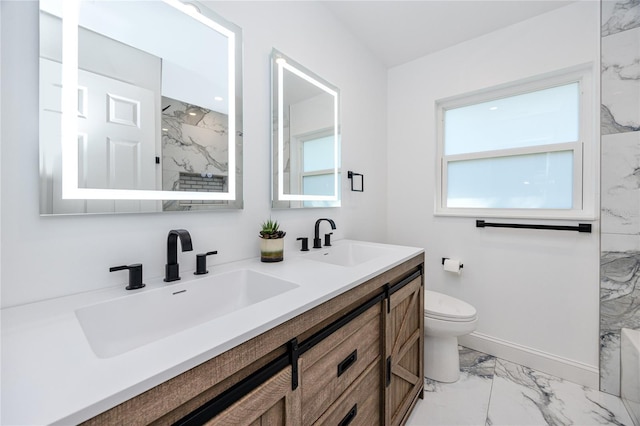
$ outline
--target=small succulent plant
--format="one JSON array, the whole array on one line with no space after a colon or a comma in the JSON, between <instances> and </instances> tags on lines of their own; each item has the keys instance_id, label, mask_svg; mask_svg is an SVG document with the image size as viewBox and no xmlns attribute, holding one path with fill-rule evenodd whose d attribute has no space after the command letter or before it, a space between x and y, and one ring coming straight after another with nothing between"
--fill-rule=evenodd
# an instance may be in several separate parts
<instances>
[{"instance_id":1,"label":"small succulent plant","mask_svg":"<svg viewBox=\"0 0 640 426\"><path fill-rule=\"evenodd\" d=\"M267 221L262 223L262 229L260 232L260 238L267 239L274 239L285 238L286 232L279 230L279 226L278 222L270 219Z\"/></svg>"}]
</instances>

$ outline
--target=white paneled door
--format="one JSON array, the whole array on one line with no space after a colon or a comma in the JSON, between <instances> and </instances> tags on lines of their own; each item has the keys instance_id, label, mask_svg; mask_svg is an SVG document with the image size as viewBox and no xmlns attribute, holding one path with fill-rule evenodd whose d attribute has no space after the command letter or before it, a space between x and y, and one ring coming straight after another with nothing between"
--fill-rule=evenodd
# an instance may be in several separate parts
<instances>
[{"instance_id":1,"label":"white paneled door","mask_svg":"<svg viewBox=\"0 0 640 426\"><path fill-rule=\"evenodd\" d=\"M156 156L161 156L156 152L157 124L153 91L84 70L78 70L78 187L85 188L154 190L159 188L156 176ZM90 200L86 201L64 200L55 194L52 201L55 213L91 213L153 211L156 201L114 200ZM51 159L60 156L60 102L51 102L41 107L41 123L52 129L41 160L49 166L55 192L59 195L61 186L61 168L59 162ZM61 92L61 64L41 58L41 84L45 84L53 92ZM53 99L60 99L60 94L56 93Z\"/></svg>"}]
</instances>

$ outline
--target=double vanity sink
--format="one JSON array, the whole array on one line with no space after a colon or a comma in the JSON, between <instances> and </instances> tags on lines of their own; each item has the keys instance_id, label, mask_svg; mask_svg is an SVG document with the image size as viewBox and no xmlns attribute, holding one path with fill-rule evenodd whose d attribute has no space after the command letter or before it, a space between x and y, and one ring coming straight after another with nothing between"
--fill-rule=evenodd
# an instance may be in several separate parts
<instances>
[{"instance_id":1,"label":"double vanity sink","mask_svg":"<svg viewBox=\"0 0 640 426\"><path fill-rule=\"evenodd\" d=\"M92 417L212 358L341 294L421 253L422 249L346 240L342 240L329 247L308 252L289 254L283 263L269 264L253 259L214 266L208 275L194 276L192 271L183 271L182 280L167 284L161 278L146 280L146 288L129 292L122 286L2 310L2 422L8 424L78 423Z\"/></svg>"},{"instance_id":2,"label":"double vanity sink","mask_svg":"<svg viewBox=\"0 0 640 426\"><path fill-rule=\"evenodd\" d=\"M248 268L241 268L227 272L214 274L198 279L165 286L161 288L122 297L79 308L74 312L94 353L101 358L112 357L198 325L246 308L260 302L300 287L296 283ZM347 267L351 267L394 253L395 248L367 243L347 242L298 258L303 261L309 260Z\"/></svg>"},{"instance_id":3,"label":"double vanity sink","mask_svg":"<svg viewBox=\"0 0 640 426\"><path fill-rule=\"evenodd\" d=\"M75 313L89 343L96 355L101 358L112 357L187 329L243 309L260 302L300 287L296 283L248 268L241 268L227 272L214 274L201 278L102 302L77 309ZM346 267L351 267L374 260L385 255L392 255L397 249L387 246L356 242L346 242L301 257L297 260L319 262Z\"/></svg>"}]
</instances>

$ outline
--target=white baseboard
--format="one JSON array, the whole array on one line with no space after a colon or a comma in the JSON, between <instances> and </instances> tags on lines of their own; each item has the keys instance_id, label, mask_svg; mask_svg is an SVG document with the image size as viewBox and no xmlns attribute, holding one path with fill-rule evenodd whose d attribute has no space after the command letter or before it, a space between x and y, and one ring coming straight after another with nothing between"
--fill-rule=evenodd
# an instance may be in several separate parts
<instances>
[{"instance_id":1,"label":"white baseboard","mask_svg":"<svg viewBox=\"0 0 640 426\"><path fill-rule=\"evenodd\" d=\"M598 367L579 362L517 344L479 333L474 332L468 335L459 337L459 343L463 346L507 360L563 379L574 383L594 389L599 389L599 372Z\"/></svg>"}]
</instances>

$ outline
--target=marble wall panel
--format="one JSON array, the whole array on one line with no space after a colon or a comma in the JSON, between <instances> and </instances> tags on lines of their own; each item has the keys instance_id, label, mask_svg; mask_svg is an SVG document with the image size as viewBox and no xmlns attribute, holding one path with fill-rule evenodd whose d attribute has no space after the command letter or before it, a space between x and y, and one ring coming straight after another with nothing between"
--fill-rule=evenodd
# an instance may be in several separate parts
<instances>
[{"instance_id":1,"label":"marble wall panel","mask_svg":"<svg viewBox=\"0 0 640 426\"><path fill-rule=\"evenodd\" d=\"M187 175L213 176L224 180L224 189L228 178L229 147L228 142L228 115L166 97L162 97L162 182L164 190L174 191L194 189L180 187L181 177ZM212 204L224 204L224 201L205 203L201 201L178 202L174 200L165 200L163 204L163 211L186 210L193 210L205 208Z\"/></svg>"},{"instance_id":2,"label":"marble wall panel","mask_svg":"<svg viewBox=\"0 0 640 426\"><path fill-rule=\"evenodd\" d=\"M625 328L640 329L640 251L603 251L601 257L601 289L600 293L601 303L600 334L601 356L600 366L601 390L612 394L619 395L620 389L620 329Z\"/></svg>"},{"instance_id":3,"label":"marble wall panel","mask_svg":"<svg viewBox=\"0 0 640 426\"><path fill-rule=\"evenodd\" d=\"M604 0L602 3L602 26L601 33L603 37L640 26L640 0Z\"/></svg>"},{"instance_id":4,"label":"marble wall panel","mask_svg":"<svg viewBox=\"0 0 640 426\"><path fill-rule=\"evenodd\" d=\"M620 396L620 329L625 328L640 328L640 0L602 0L601 87L601 209L600 336L600 390Z\"/></svg>"},{"instance_id":5,"label":"marble wall panel","mask_svg":"<svg viewBox=\"0 0 640 426\"><path fill-rule=\"evenodd\" d=\"M607 134L636 131L640 130L640 27L607 36L602 39L601 63L602 117L602 134Z\"/></svg>"},{"instance_id":6,"label":"marble wall panel","mask_svg":"<svg viewBox=\"0 0 640 426\"><path fill-rule=\"evenodd\" d=\"M638 324L640 300L639 295L640 284L638 276L638 267L640 259L640 237L636 235L614 234L601 234L601 315L600 348L600 390L615 395L620 395L620 347L621 343L620 332L621 328L629 327L633 324Z\"/></svg>"},{"instance_id":7,"label":"marble wall panel","mask_svg":"<svg viewBox=\"0 0 640 426\"><path fill-rule=\"evenodd\" d=\"M168 190L176 189L180 172L212 174L218 176L228 176L228 117L223 114L179 101L163 97L162 127L163 131L162 141L163 163L163 189Z\"/></svg>"},{"instance_id":8,"label":"marble wall panel","mask_svg":"<svg viewBox=\"0 0 640 426\"><path fill-rule=\"evenodd\" d=\"M606 233L640 235L640 131L607 135L603 136L601 141L602 145L601 196L602 211L601 220L601 232Z\"/></svg>"}]
</instances>

